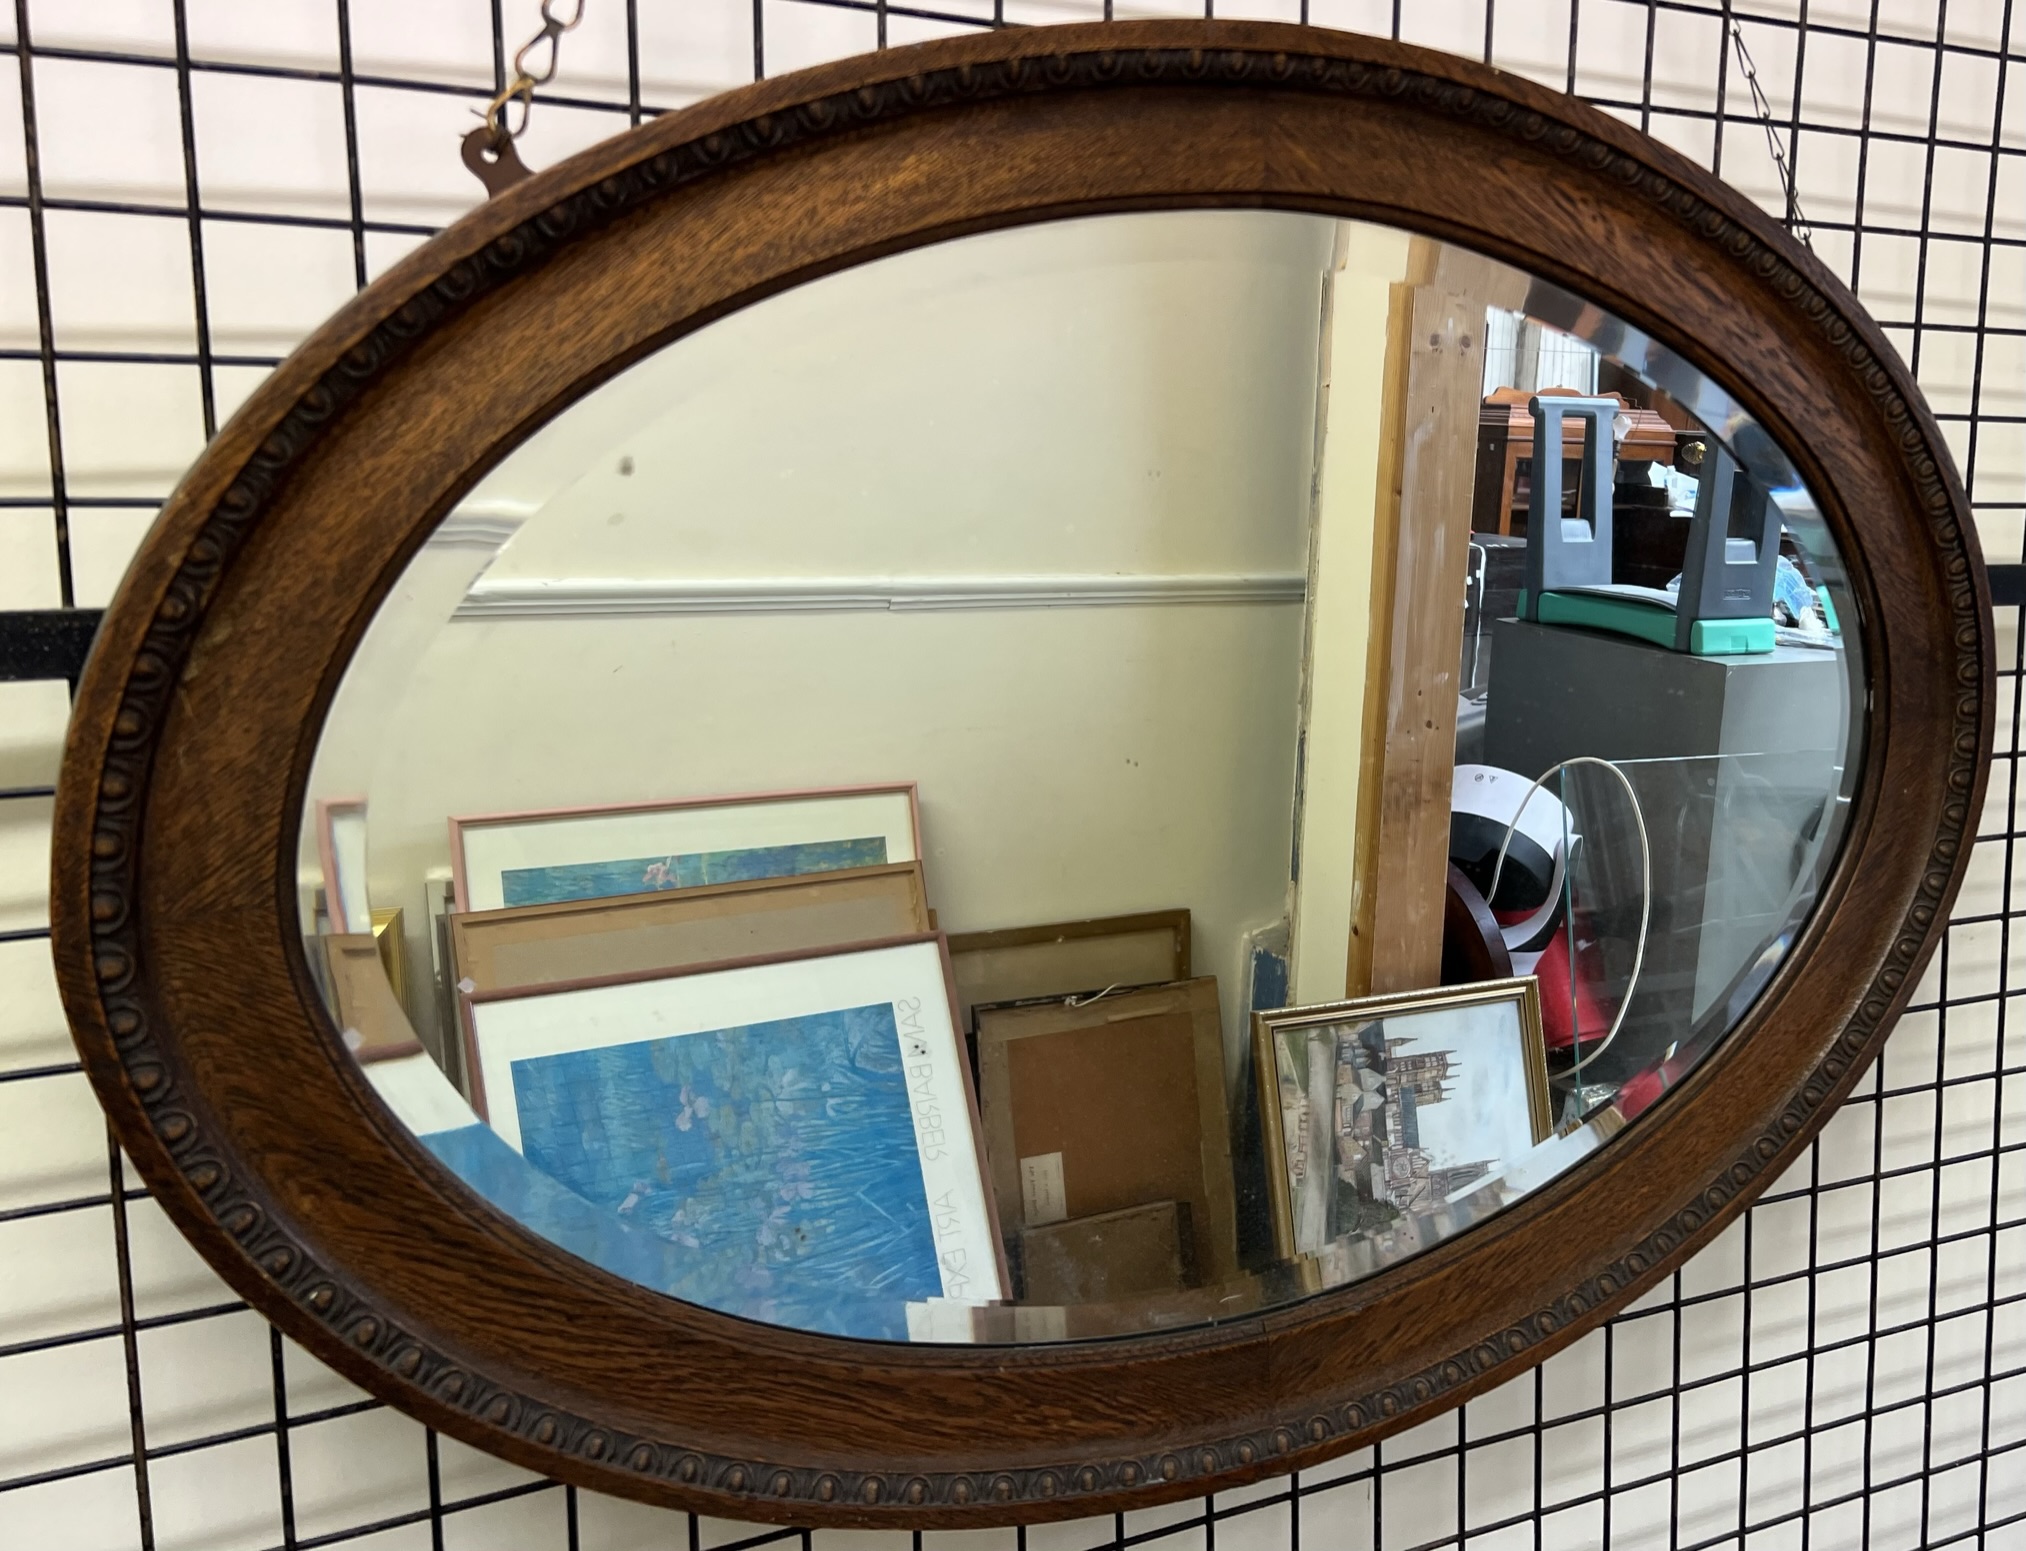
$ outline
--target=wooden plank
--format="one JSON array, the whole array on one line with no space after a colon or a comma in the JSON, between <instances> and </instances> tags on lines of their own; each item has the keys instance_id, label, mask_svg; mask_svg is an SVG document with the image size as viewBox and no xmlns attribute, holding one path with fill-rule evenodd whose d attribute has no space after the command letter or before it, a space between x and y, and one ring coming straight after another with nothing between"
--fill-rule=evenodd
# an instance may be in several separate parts
<instances>
[{"instance_id":1,"label":"wooden plank","mask_svg":"<svg viewBox=\"0 0 2026 1551\"><path fill-rule=\"evenodd\" d=\"M1411 295L1411 343L1407 378L1388 681L1383 703L1385 720L1379 842L1375 871L1371 990L1380 993L1439 984L1466 579L1476 458L1477 409L1482 390L1485 305L1479 297L1423 286Z\"/></svg>"},{"instance_id":2,"label":"wooden plank","mask_svg":"<svg viewBox=\"0 0 2026 1551\"><path fill-rule=\"evenodd\" d=\"M1392 673L1393 614L1398 593L1397 560L1404 475L1405 422L1411 354L1412 298L1419 287L1397 282L1390 289L1382 373L1382 401L1368 627L1371 646L1367 655L1359 779L1357 789L1356 852L1351 895L1351 921L1344 994L1349 998L1372 994L1377 963L1380 874L1396 870L1382 865L1385 840L1381 832L1386 759L1387 699Z\"/></svg>"},{"instance_id":3,"label":"wooden plank","mask_svg":"<svg viewBox=\"0 0 2026 1551\"><path fill-rule=\"evenodd\" d=\"M1373 653L1366 703L1365 778L1359 787L1361 849L1346 995L1376 994L1439 984L1456 715L1487 304L1512 305L1523 298L1524 277L1482 256L1428 241L1415 242L1408 273L1422 281L1394 286L1388 322L1386 403L1373 576L1372 629L1384 648Z\"/></svg>"},{"instance_id":4,"label":"wooden plank","mask_svg":"<svg viewBox=\"0 0 2026 1551\"><path fill-rule=\"evenodd\" d=\"M1426 238L1416 238L1411 245L1407 281L1414 286L1432 286L1462 296L1475 298L1482 306L1494 306L1509 310L1524 310L1531 277L1525 272L1472 250Z\"/></svg>"}]
</instances>

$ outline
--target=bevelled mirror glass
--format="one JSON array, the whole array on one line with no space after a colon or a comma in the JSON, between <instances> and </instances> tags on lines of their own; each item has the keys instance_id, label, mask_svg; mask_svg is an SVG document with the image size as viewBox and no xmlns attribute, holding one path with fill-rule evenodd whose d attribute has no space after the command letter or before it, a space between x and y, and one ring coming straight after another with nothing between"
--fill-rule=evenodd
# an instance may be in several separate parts
<instances>
[{"instance_id":1,"label":"bevelled mirror glass","mask_svg":"<svg viewBox=\"0 0 2026 1551\"><path fill-rule=\"evenodd\" d=\"M858 265L769 296L636 361L512 447L434 528L371 622L323 724L300 829L301 933L332 1015L383 1100L473 1192L574 1255L673 1298L814 1332L915 1342L1052 1342L1232 1319L1369 1276L1459 1234L1580 1164L1667 1095L1739 1021L1806 923L1841 837L1864 743L1863 667L1843 558L1786 453L1703 371L1577 295L1464 248L1379 225L1275 210L1090 215L957 238Z\"/></svg>"}]
</instances>

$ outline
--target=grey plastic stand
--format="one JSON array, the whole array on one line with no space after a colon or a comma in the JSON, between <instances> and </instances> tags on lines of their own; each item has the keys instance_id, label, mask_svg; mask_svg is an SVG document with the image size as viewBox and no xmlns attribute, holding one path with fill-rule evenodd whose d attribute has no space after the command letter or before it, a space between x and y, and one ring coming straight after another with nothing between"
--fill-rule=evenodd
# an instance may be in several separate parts
<instances>
[{"instance_id":1,"label":"grey plastic stand","mask_svg":"<svg viewBox=\"0 0 2026 1551\"><path fill-rule=\"evenodd\" d=\"M1611 488L1615 461L1611 425L1621 406L1613 399L1537 396L1528 401L1534 422L1533 465L1528 508L1526 584L1526 616L1538 621L1541 594L1557 588L1608 585L1613 581ZM1563 479L1562 439L1564 419L1574 416L1585 422L1576 520L1565 520L1562 515Z\"/></svg>"},{"instance_id":2,"label":"grey plastic stand","mask_svg":"<svg viewBox=\"0 0 2026 1551\"><path fill-rule=\"evenodd\" d=\"M1693 627L1699 620L1765 618L1771 615L1779 548L1780 526L1768 493L1723 450L1710 444L1698 486L1695 511L1686 547L1677 606L1676 650L1689 651ZM1743 506L1745 537L1731 537L1732 520L1737 507Z\"/></svg>"}]
</instances>

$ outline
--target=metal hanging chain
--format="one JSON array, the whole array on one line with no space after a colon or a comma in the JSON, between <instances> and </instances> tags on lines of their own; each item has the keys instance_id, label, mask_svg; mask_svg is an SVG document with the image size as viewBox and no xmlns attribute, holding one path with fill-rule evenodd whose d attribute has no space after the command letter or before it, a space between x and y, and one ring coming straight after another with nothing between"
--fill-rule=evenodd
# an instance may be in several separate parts
<instances>
[{"instance_id":1,"label":"metal hanging chain","mask_svg":"<svg viewBox=\"0 0 2026 1551\"><path fill-rule=\"evenodd\" d=\"M1730 23L1731 38L1751 95L1754 109L1766 135L1769 151L1779 173L1786 197L1786 223L1793 234L1812 252L1812 229L1801 210L1793 168L1781 145L1768 98L1763 90L1743 35L1740 22L1734 16ZM1720 122L1716 130L1721 135L1722 127Z\"/></svg>"},{"instance_id":2,"label":"metal hanging chain","mask_svg":"<svg viewBox=\"0 0 2026 1551\"><path fill-rule=\"evenodd\" d=\"M552 82L559 63L561 34L577 27L583 18L586 0L577 0L567 18L559 15L559 0L540 0L541 29L514 54L512 79L488 104L480 115L485 122L462 139L462 154L465 164L495 196L531 174L515 150L514 141L525 132L530 117L534 89ZM519 102L518 123L509 126L509 104ZM533 62L542 59L538 69Z\"/></svg>"},{"instance_id":3,"label":"metal hanging chain","mask_svg":"<svg viewBox=\"0 0 2026 1551\"><path fill-rule=\"evenodd\" d=\"M517 138L526 130L534 89L553 81L560 57L560 35L577 27L583 18L586 0L578 0L567 20L557 17L557 0L541 0L542 28L516 52L513 62L514 76L507 86L494 97L482 114L497 143ZM521 108L518 126L507 128L507 106L517 98ZM530 59L546 45L546 60L539 72L531 68Z\"/></svg>"}]
</instances>

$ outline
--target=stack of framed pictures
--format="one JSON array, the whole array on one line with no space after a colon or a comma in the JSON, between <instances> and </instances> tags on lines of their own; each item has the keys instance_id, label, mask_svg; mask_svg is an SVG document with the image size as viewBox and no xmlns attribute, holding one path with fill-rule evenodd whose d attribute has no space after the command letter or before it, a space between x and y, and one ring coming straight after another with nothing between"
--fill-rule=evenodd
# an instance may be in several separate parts
<instances>
[{"instance_id":1,"label":"stack of framed pictures","mask_svg":"<svg viewBox=\"0 0 2026 1551\"><path fill-rule=\"evenodd\" d=\"M1147 1303L1236 1275L1236 1211L1217 981L1192 975L1191 912L1172 910L964 934L949 939L959 1008L974 1043L985 1145L1000 1222L1021 1296L1031 1303L1094 1306Z\"/></svg>"},{"instance_id":2,"label":"stack of framed pictures","mask_svg":"<svg viewBox=\"0 0 2026 1551\"><path fill-rule=\"evenodd\" d=\"M1190 915L1182 910L938 937L924 882L915 789L896 785L453 819L450 828L454 906L447 929L466 1097L508 1152L566 1192L572 1222L586 1203L685 1253L648 1269L663 1290L730 1311L845 1333L904 1336L930 1302L986 1303L1016 1294L1007 1252L1035 1269L1034 1294L1085 1303L1180 1288L1233 1269L1230 1170L1215 981L1190 978ZM493 1196L519 1215L556 1216L558 1201L491 1177ZM1053 1166L1053 1209L1024 1206L1019 1177ZM637 1279L642 1258L628 1245L606 1258ZM468 1166L499 1176L490 1144ZM982 1071L992 1103L982 1125L976 1081ZM1141 1117L1125 1134L1108 1122L1123 1109ZM1068 1088L1083 1102L1065 1109L1048 1096ZM1052 1110L1058 1123L1042 1137L1036 1117Z\"/></svg>"},{"instance_id":3,"label":"stack of framed pictures","mask_svg":"<svg viewBox=\"0 0 2026 1551\"><path fill-rule=\"evenodd\" d=\"M1005 1297L1007 1282L978 1142L969 1066L952 1005L947 957L926 902L915 789L899 785L460 818L450 821L454 905L447 928L468 1099L500 1145L555 1189L488 1191L536 1230L558 1237L588 1208L623 1228L601 1254L610 1269L722 1311L841 1334L907 1339L909 1306L937 1300L988 1301Z\"/></svg>"},{"instance_id":4,"label":"stack of framed pictures","mask_svg":"<svg viewBox=\"0 0 2026 1551\"><path fill-rule=\"evenodd\" d=\"M479 1193L529 1228L616 1274L720 1311L829 1333L890 1340L986 1338L1013 1314L1023 1340L1241 1313L1257 1304L1259 1279L1339 1261L1352 1272L1502 1201L1498 1183L1549 1133L1537 994L1531 979L1253 1015L1261 1144L1234 1147L1217 979L1195 974L1187 908L942 935L928 901L915 788L895 785L465 818L451 821L450 905L441 939L455 1036L430 1071L377 967L370 935L336 932L326 941L346 1007L371 1010L372 1037L347 1036L392 1100L427 1090L430 1149ZM327 891L347 924L366 908L363 806L331 803L324 814ZM1264 1151L1267 1189L1238 1188Z\"/></svg>"}]
</instances>

